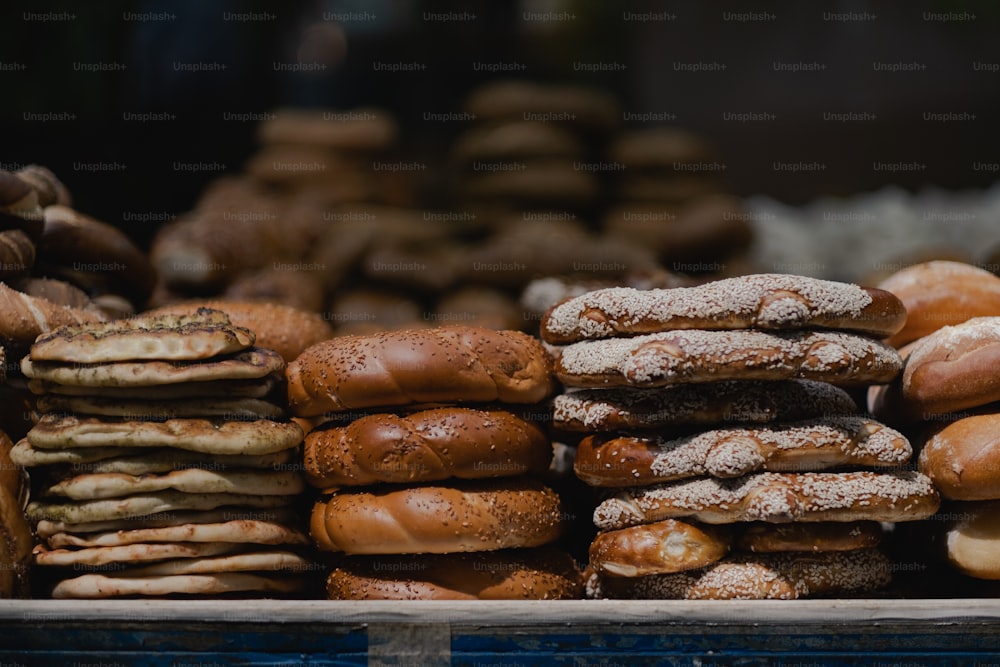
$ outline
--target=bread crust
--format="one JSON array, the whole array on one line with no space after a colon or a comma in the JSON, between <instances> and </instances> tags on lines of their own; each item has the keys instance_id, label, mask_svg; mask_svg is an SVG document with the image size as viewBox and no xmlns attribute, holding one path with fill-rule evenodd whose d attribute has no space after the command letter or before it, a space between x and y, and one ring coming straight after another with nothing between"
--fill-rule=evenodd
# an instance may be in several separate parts
<instances>
[{"instance_id":1,"label":"bread crust","mask_svg":"<svg viewBox=\"0 0 1000 667\"><path fill-rule=\"evenodd\" d=\"M1000 499L1000 414L986 414L967 417L941 427L928 439L920 453L918 460L919 470L931 478L943 497L955 500L985 500Z\"/></svg>"},{"instance_id":2,"label":"bread crust","mask_svg":"<svg viewBox=\"0 0 1000 667\"><path fill-rule=\"evenodd\" d=\"M887 343L897 348L931 334L945 326L956 325L973 318L985 316L1000 316L1000 277L983 269L965 263L949 261L930 261L904 268L882 281L878 287L896 295L905 306L907 315L904 327L886 339Z\"/></svg>"},{"instance_id":3,"label":"bread crust","mask_svg":"<svg viewBox=\"0 0 1000 667\"><path fill-rule=\"evenodd\" d=\"M541 336L546 342L563 344L591 339L689 329L732 330L737 329L794 330L809 328L838 329L882 337L893 334L902 328L906 319L906 310L898 298L885 290L791 275L777 274L757 274L726 279L694 287L646 290L615 288L600 290L567 300L550 308L541 321Z\"/></svg>"},{"instance_id":4,"label":"bread crust","mask_svg":"<svg viewBox=\"0 0 1000 667\"><path fill-rule=\"evenodd\" d=\"M597 535L589 548L589 566L602 574L624 577L634 577L679 572L707 566L721 559L728 553L731 539L727 532L717 527L703 526L676 520L669 520L604 532Z\"/></svg>"},{"instance_id":5,"label":"bread crust","mask_svg":"<svg viewBox=\"0 0 1000 667\"><path fill-rule=\"evenodd\" d=\"M310 347L287 367L289 405L296 416L305 417L360 408L427 403L478 402L536 403L547 397L553 389L549 358L539 342L526 334L513 331L496 331L473 327L447 327L438 329L410 330L335 338Z\"/></svg>"},{"instance_id":6,"label":"bread crust","mask_svg":"<svg viewBox=\"0 0 1000 667\"><path fill-rule=\"evenodd\" d=\"M306 437L304 447L304 469L309 483L319 488L385 483L406 483L444 480L453 477L464 479L540 474L547 470L552 458L552 446L540 427L505 411L462 408L438 408L405 415L377 414L362 417L343 427L314 430Z\"/></svg>"},{"instance_id":7,"label":"bread crust","mask_svg":"<svg viewBox=\"0 0 1000 667\"><path fill-rule=\"evenodd\" d=\"M320 549L351 554L390 554L474 552L508 548L540 546L552 542L561 535L565 516L556 493L531 478L454 482L446 486L378 487L355 491L340 491L314 505L309 530Z\"/></svg>"},{"instance_id":8,"label":"bread crust","mask_svg":"<svg viewBox=\"0 0 1000 667\"><path fill-rule=\"evenodd\" d=\"M581 598L582 582L580 573L570 555L549 547L469 554L415 555L367 557L357 556L344 559L334 567L327 580L327 594L330 599L347 600L513 600L574 599Z\"/></svg>"}]
</instances>

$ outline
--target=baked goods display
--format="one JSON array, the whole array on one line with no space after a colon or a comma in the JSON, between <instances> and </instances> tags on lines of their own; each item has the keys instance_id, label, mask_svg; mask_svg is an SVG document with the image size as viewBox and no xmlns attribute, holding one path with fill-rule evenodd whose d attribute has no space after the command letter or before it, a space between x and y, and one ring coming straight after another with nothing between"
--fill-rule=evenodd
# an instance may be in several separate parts
<instances>
[{"instance_id":1,"label":"baked goods display","mask_svg":"<svg viewBox=\"0 0 1000 667\"><path fill-rule=\"evenodd\" d=\"M848 394L832 385L891 381L903 366L895 350L873 338L898 332L906 316L900 302L887 292L795 276L753 275L685 288L652 290L606 289L570 298L550 308L541 322L541 336L555 348L556 376L568 390L554 401L555 427L586 434L577 447L575 471L587 484L610 489L593 513L599 533L592 543L588 594L625 597L736 598L792 598L814 594L850 594L878 589L889 583L890 560L878 550L877 522L913 521L933 515L941 500L929 477L902 469L914 453L905 435L861 414ZM794 527L787 533L760 527L772 525Z\"/></svg>"},{"instance_id":2,"label":"baked goods display","mask_svg":"<svg viewBox=\"0 0 1000 667\"><path fill-rule=\"evenodd\" d=\"M57 598L226 594L265 595L303 592L313 565L301 547L309 542L292 508L306 484L293 461L303 435L300 427L286 418L280 374L286 364L276 352L255 346L254 332L232 323L223 311L200 309L189 314L148 316L106 323L64 326L38 337L21 367L39 396L37 425L11 450L12 461L31 470L33 494L26 513L40 539L33 552L33 565L53 581L47 593Z\"/></svg>"},{"instance_id":3,"label":"baked goods display","mask_svg":"<svg viewBox=\"0 0 1000 667\"><path fill-rule=\"evenodd\" d=\"M542 427L517 415L517 408L541 403L553 390L548 357L538 341L520 332L467 327L445 327L336 338L309 348L286 369L290 407L300 417L327 417L331 420L306 434L303 464L309 484L328 492L314 505L309 532L320 549L337 555L326 589L334 599L537 599L579 597L579 574L568 555L546 547L563 536L567 511L558 495L536 478L548 469L554 449ZM401 560L404 554L418 554L410 561Z\"/></svg>"}]
</instances>

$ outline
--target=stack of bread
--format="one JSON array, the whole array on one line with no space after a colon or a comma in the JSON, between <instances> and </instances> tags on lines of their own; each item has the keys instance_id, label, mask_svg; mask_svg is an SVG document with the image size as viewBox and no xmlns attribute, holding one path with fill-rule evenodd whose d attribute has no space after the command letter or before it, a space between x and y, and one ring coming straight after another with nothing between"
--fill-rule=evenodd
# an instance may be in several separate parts
<instances>
[{"instance_id":1,"label":"stack of bread","mask_svg":"<svg viewBox=\"0 0 1000 667\"><path fill-rule=\"evenodd\" d=\"M303 453L308 482L326 492L312 511L311 534L320 549L336 554L326 588L331 599L546 599L579 597L581 580L571 557L549 545L561 536L566 517L558 495L533 477L545 472L553 455L551 444L533 416L521 414L549 396L553 387L549 359L538 341L522 333L470 327L447 327L336 338L309 348L287 368L289 404L296 415L323 423L307 434Z\"/></svg>"},{"instance_id":2,"label":"stack of bread","mask_svg":"<svg viewBox=\"0 0 1000 667\"><path fill-rule=\"evenodd\" d=\"M898 381L870 391L871 410L879 417L913 430L921 445L918 468L931 478L946 502L937 530L927 530L928 536L942 533L947 561L962 574L981 579L1000 580L1000 396L1000 278L975 266L953 262L935 261L906 268L887 278L882 285L898 293L910 313L906 328L889 341L900 346L906 364Z\"/></svg>"},{"instance_id":3,"label":"stack of bread","mask_svg":"<svg viewBox=\"0 0 1000 667\"><path fill-rule=\"evenodd\" d=\"M68 190L50 170L30 164L17 172L0 171L0 342L12 363L4 369L7 379L0 392L0 426L16 439L22 437L31 425L24 415L31 410L31 400L16 364L38 335L62 325L104 321L110 318L132 313L143 306L153 287L154 273L145 255L118 229L73 210Z\"/></svg>"},{"instance_id":4,"label":"stack of bread","mask_svg":"<svg viewBox=\"0 0 1000 667\"><path fill-rule=\"evenodd\" d=\"M639 243L655 252L657 258L668 267L693 273L735 274L738 270L725 264L738 252L746 249L753 239L748 215L737 197L725 194L724 174L726 166L704 140L688 131L673 126L623 131L608 148L610 162L622 168L616 173L613 203L603 215L603 230L610 236Z\"/></svg>"},{"instance_id":5,"label":"stack of bread","mask_svg":"<svg viewBox=\"0 0 1000 667\"><path fill-rule=\"evenodd\" d=\"M26 512L41 541L33 552L36 571L52 568L52 596L60 598L229 594L288 594L304 589L311 562L294 550L309 541L298 525L293 505L305 485L296 463L302 428L285 418L281 374L286 365L277 352L256 346L253 332L231 324L224 313L204 309L192 315L145 317L100 324L62 327L39 337L21 366L38 398L39 421L11 452L13 461L30 469L34 493Z\"/></svg>"},{"instance_id":6,"label":"stack of bread","mask_svg":"<svg viewBox=\"0 0 1000 667\"><path fill-rule=\"evenodd\" d=\"M885 291L794 276L765 274L723 280L697 287L645 291L614 289L592 292L554 306L542 321L542 338L554 346L557 378L571 390L555 399L554 420L557 429L590 432L578 445L576 472L590 484L620 490L607 496L596 508L593 521L602 532L592 541L590 595L632 598L791 598L872 591L889 584L892 563L877 549L882 523L923 519L938 509L939 497L927 476L901 468L913 453L903 435L860 414L851 396L837 386L890 382L903 365L895 350L873 338L898 332L906 316L901 302Z\"/></svg>"}]
</instances>

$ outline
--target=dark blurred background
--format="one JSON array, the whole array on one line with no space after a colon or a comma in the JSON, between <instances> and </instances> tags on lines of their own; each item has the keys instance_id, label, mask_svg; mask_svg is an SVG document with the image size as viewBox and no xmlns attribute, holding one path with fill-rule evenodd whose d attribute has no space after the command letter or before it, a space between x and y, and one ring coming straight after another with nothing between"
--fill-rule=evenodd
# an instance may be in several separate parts
<instances>
[{"instance_id":1,"label":"dark blurred background","mask_svg":"<svg viewBox=\"0 0 1000 667\"><path fill-rule=\"evenodd\" d=\"M0 109L0 169L36 162L53 168L75 195L75 208L120 226L145 247L161 219L189 208L205 184L225 172L237 172L254 149L255 115L289 105L346 108L373 104L391 109L402 127L401 153L433 164L463 123L424 120L424 112L456 111L470 87L499 76L593 85L615 92L625 109L624 125L672 124L700 131L719 149L730 189L739 195L765 194L795 205L820 195L864 192L892 183L916 191L929 184L951 189L987 187L998 177L988 165L1000 162L997 121L1000 116L1000 4L986 0L903 3L813 2L724 3L570 0L448 2L332 0L234 1L167 0L38 3L13 1L0 9L0 78L5 102ZM318 71L284 71L275 64L296 64L303 49L309 49L306 60L330 64ZM823 165L796 173L773 168L776 161ZM379 71L375 63L419 63L415 71ZM482 63L518 64L518 71L490 72ZM201 171L177 170L174 162L211 164ZM876 164L903 163L911 166L892 172ZM653 121L628 120L654 113Z\"/></svg>"}]
</instances>

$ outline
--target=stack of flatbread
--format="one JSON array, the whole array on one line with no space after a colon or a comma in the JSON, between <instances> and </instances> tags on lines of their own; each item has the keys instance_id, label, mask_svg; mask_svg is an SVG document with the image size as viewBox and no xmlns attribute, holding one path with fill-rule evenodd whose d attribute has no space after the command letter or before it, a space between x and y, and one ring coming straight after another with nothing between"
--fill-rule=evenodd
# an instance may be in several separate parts
<instances>
[{"instance_id":1,"label":"stack of flatbread","mask_svg":"<svg viewBox=\"0 0 1000 667\"><path fill-rule=\"evenodd\" d=\"M62 599L129 596L287 594L303 589L311 563L297 552L308 541L291 506L305 486L296 460L303 433L299 426L285 417L280 380L285 364L275 351L255 347L252 331L232 325L224 312L203 309L192 315L149 317L61 328L38 337L21 367L38 399L39 421L12 452L12 459L31 470L34 497L26 510L41 541L34 550L34 565L59 573L51 595Z\"/></svg>"}]
</instances>

